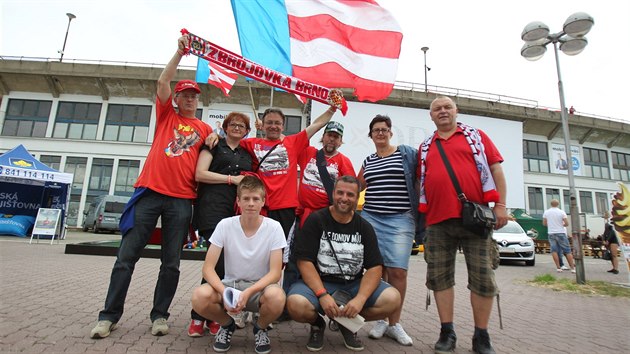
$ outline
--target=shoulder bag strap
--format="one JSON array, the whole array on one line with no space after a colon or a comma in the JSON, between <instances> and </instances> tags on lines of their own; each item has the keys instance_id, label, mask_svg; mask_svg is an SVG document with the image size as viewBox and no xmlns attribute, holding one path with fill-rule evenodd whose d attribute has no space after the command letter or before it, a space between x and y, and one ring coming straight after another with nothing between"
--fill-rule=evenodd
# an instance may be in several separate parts
<instances>
[{"instance_id":1,"label":"shoulder bag strap","mask_svg":"<svg viewBox=\"0 0 630 354\"><path fill-rule=\"evenodd\" d=\"M329 201L329 205L333 203L333 197L332 195L334 187L334 183L326 167L327 163L324 154L323 149L317 150L316 159L316 163L320 176L323 185L327 193Z\"/></svg>"},{"instance_id":2,"label":"shoulder bag strap","mask_svg":"<svg viewBox=\"0 0 630 354\"><path fill-rule=\"evenodd\" d=\"M443 160L445 166L451 179L460 201L464 201L468 199L462 191L458 181L447 157L444 151L439 138L434 141L438 148L440 154Z\"/></svg>"},{"instance_id":3,"label":"shoulder bag strap","mask_svg":"<svg viewBox=\"0 0 630 354\"><path fill-rule=\"evenodd\" d=\"M279 142L270 149L263 157L257 165L253 172L256 173L262 164L263 162L276 147L282 143L280 142Z\"/></svg>"}]
</instances>

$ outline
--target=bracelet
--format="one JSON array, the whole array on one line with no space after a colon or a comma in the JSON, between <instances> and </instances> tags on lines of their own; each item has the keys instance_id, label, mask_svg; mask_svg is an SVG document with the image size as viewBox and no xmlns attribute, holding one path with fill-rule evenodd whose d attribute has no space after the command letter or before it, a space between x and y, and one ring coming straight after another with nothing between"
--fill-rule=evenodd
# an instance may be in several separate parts
<instances>
[{"instance_id":1,"label":"bracelet","mask_svg":"<svg viewBox=\"0 0 630 354\"><path fill-rule=\"evenodd\" d=\"M327 290L324 288L321 289L315 292L315 294L318 299L328 294Z\"/></svg>"},{"instance_id":2,"label":"bracelet","mask_svg":"<svg viewBox=\"0 0 630 354\"><path fill-rule=\"evenodd\" d=\"M501 206L505 208L506 206L506 204L498 202L495 202L494 205L497 206Z\"/></svg>"},{"instance_id":3,"label":"bracelet","mask_svg":"<svg viewBox=\"0 0 630 354\"><path fill-rule=\"evenodd\" d=\"M227 184L230 185L232 184L231 179L231 175L228 175L227 178Z\"/></svg>"}]
</instances>

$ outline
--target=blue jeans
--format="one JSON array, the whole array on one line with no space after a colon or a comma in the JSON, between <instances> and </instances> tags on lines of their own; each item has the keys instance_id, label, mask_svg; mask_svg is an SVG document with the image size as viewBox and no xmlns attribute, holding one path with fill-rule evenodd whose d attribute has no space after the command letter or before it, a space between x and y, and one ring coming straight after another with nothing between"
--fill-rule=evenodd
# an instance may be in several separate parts
<instances>
[{"instance_id":1,"label":"blue jeans","mask_svg":"<svg viewBox=\"0 0 630 354\"><path fill-rule=\"evenodd\" d=\"M150 314L151 321L161 318L167 319L170 315L168 310L176 292L179 279L179 268L183 242L188 232L192 213L192 200L171 197L149 190L137 202L135 208L135 220L133 228L123 235L115 263L113 267L104 309L99 314L99 320L108 320L115 323L119 321L123 313L125 300L135 266L141 255L142 251L148 242L160 216L162 226L161 265L154 293L153 307Z\"/></svg>"}]
</instances>

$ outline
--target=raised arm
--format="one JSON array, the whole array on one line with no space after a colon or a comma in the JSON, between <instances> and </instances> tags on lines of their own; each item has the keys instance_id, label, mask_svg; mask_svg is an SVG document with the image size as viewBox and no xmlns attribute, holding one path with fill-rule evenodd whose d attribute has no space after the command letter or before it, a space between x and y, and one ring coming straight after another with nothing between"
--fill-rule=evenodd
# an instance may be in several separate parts
<instances>
[{"instance_id":1,"label":"raised arm","mask_svg":"<svg viewBox=\"0 0 630 354\"><path fill-rule=\"evenodd\" d=\"M322 128L329 122L336 111L336 108L330 107L309 125L305 130L309 139L318 131Z\"/></svg>"},{"instance_id":2,"label":"raised arm","mask_svg":"<svg viewBox=\"0 0 630 354\"><path fill-rule=\"evenodd\" d=\"M157 95L160 102L165 103L171 95L170 83L174 78L179 64L184 53L184 49L188 43L188 35L184 35L178 39L178 49L163 70L157 82Z\"/></svg>"}]
</instances>

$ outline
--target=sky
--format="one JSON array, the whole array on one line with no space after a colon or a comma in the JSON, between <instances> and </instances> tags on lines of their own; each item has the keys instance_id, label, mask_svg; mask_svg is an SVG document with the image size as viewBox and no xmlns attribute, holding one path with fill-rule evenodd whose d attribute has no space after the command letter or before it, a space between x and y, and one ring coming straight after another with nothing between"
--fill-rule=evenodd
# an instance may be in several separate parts
<instances>
[{"instance_id":1,"label":"sky","mask_svg":"<svg viewBox=\"0 0 630 354\"><path fill-rule=\"evenodd\" d=\"M453 1L377 0L380 5L390 11L402 27L403 38L397 81L414 82L422 89L424 85L424 55L420 48L427 46L428 84L456 89L501 95L503 100L531 100L540 107L556 110L560 107L557 73L552 44L548 46L547 53L540 60L532 62L521 57L520 50L524 42L519 38L523 29L530 21L541 21L548 25L552 33L561 31L565 20L574 12L586 12L594 18L595 25L587 37L589 45L577 56L568 56L560 52L560 66L567 107L573 106L578 113L630 122L630 114L623 103L628 97L626 85L630 82L630 23L630 1L551 0L507 1L503 0ZM77 16L71 22L63 61L70 62L77 59L148 63L163 66L175 52L179 31L183 28L227 49L241 53L229 0L55 0L1 0L0 56L59 58L68 24L67 11ZM183 58L181 65L196 66L196 56Z\"/></svg>"}]
</instances>

